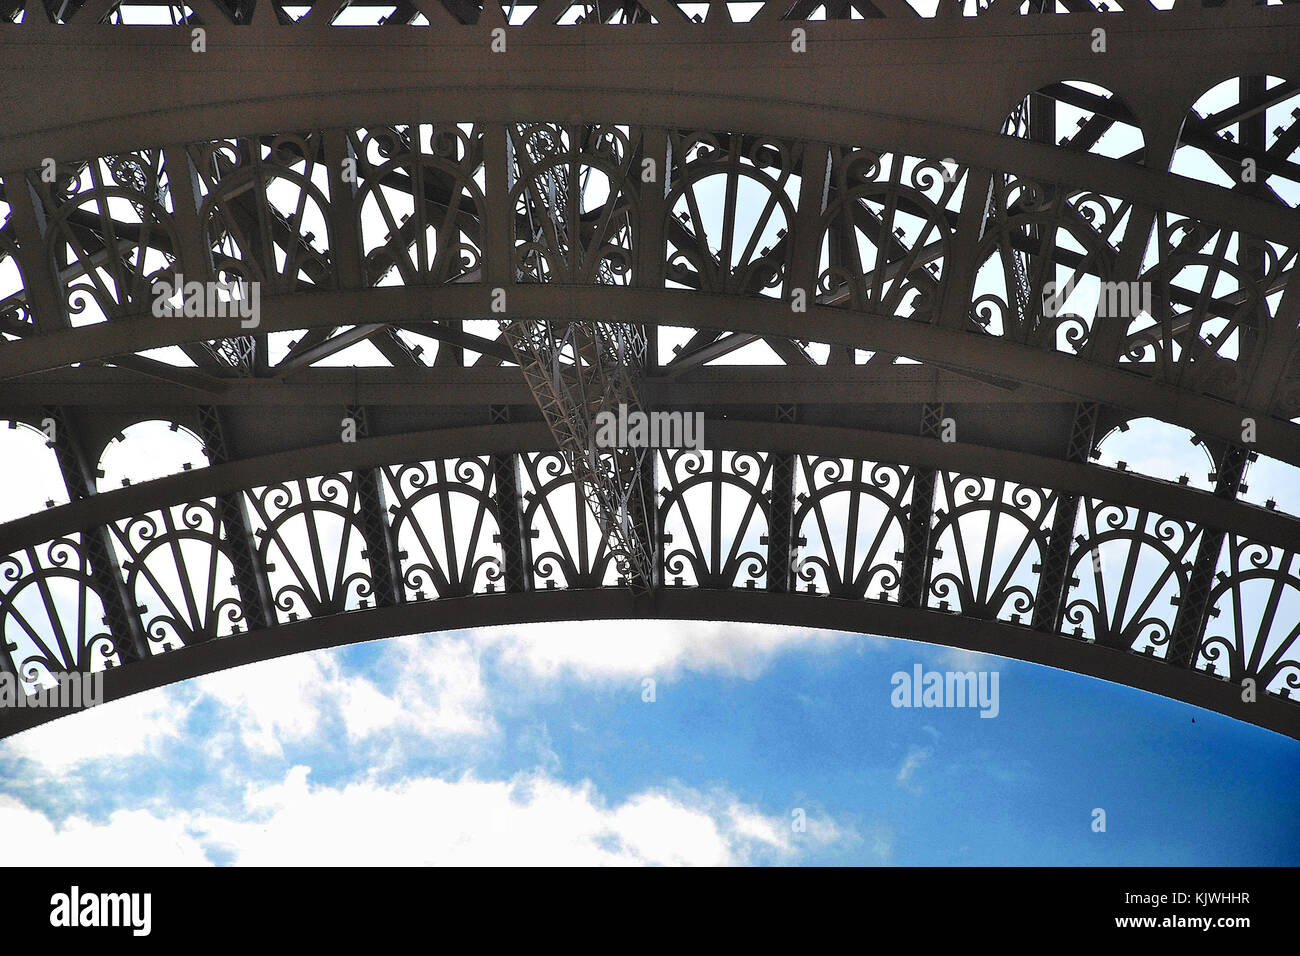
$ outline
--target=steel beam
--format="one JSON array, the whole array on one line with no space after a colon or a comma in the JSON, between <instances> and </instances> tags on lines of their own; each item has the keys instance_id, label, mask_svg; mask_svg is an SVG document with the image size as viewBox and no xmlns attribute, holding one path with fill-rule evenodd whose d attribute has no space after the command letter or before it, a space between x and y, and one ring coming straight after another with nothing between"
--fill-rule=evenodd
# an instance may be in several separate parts
<instances>
[{"instance_id":1,"label":"steel beam","mask_svg":"<svg viewBox=\"0 0 1300 956\"><path fill-rule=\"evenodd\" d=\"M235 571L234 580L244 612L246 629L260 629L274 624L276 620L269 583L255 543L244 497L237 492L226 492L216 496L218 514L224 537L229 543L229 554ZM210 464L219 465L230 461L220 408L202 404L198 409L200 433Z\"/></svg>"},{"instance_id":2,"label":"steel beam","mask_svg":"<svg viewBox=\"0 0 1300 956\"><path fill-rule=\"evenodd\" d=\"M1098 466L960 442L947 443L929 438L868 429L748 422L727 418L705 420L710 448L740 450L778 448L797 454L844 456L1002 478L1132 506L1207 526L1228 528L1259 542L1300 551L1300 519L1170 482ZM549 431L542 421L394 434L347 443L339 442L230 462L109 491L0 525L0 548L9 551L161 507L282 480L430 458L530 451L554 447Z\"/></svg>"},{"instance_id":3,"label":"steel beam","mask_svg":"<svg viewBox=\"0 0 1300 956\"><path fill-rule=\"evenodd\" d=\"M219 129L226 133L325 125L330 117L360 125L370 114L513 119L551 93L552 108L531 110L532 116L571 116L573 98L612 120L608 96L624 94L628 120L724 129L760 111L771 117L777 104L804 110L823 130L836 128L816 107L861 115L861 90L871 89L873 106L882 116L930 118L957 128L995 130L1017 100L1066 76L1085 78L1115 91L1145 121L1171 110L1183 114L1197 96L1227 74L1287 73L1300 42L1300 13L1289 6L1200 8L1181 6L1157 15L1084 13L1046 17L903 18L799 23L808 36L808 53L792 54L789 22L698 25L679 17L633 28L508 27L508 52L492 53L487 19L475 26L422 30L313 29L299 24L257 31L218 22L207 26L209 45L222 59L223 70L197 69L186 31L152 27L49 26L37 23L0 27L0 54L13 115L0 151L0 169L33 168L45 154L64 158L92 139L118 151L145 143L196 141ZM48 70L51 53L74 40L78 56L57 72ZM1092 53L1090 31L1100 24L1108 31L1108 54ZM992 169L992 165L938 144L935 153ZM693 103L677 97L682 76L692 77ZM1204 56L1205 31L1215 30L1215 57ZM882 140L854 134L842 141L866 146ZM375 56L377 38L388 54Z\"/></svg>"},{"instance_id":4,"label":"steel beam","mask_svg":"<svg viewBox=\"0 0 1300 956\"><path fill-rule=\"evenodd\" d=\"M912 471L912 485L904 537L903 551L897 556L902 562L899 587L899 602L903 607L925 608L933 557L940 556L932 549L931 540L934 489L937 475L934 468L914 467ZM921 408L920 434L924 439L940 440L944 416L944 405L928 403Z\"/></svg>"},{"instance_id":5,"label":"steel beam","mask_svg":"<svg viewBox=\"0 0 1300 956\"><path fill-rule=\"evenodd\" d=\"M102 522L79 529L93 583L104 609L104 622L109 628L119 660L124 664L148 658L149 651L138 608L127 587L108 523ZM47 407L42 414L54 423L53 446L71 502L91 502L96 495L95 473L80 442L74 417L63 408Z\"/></svg>"},{"instance_id":6,"label":"steel beam","mask_svg":"<svg viewBox=\"0 0 1300 956\"><path fill-rule=\"evenodd\" d=\"M1078 515L1080 495L1060 492L1056 499L1051 530L1041 562L1032 568L1040 576L1033 609L1031 626L1036 630L1055 633L1060 631L1064 610L1063 606L1069 583L1069 561ZM1099 407L1096 403L1081 403L1076 408L1064 457L1067 462L1083 464L1087 462L1094 446Z\"/></svg>"},{"instance_id":7,"label":"steel beam","mask_svg":"<svg viewBox=\"0 0 1300 956\"><path fill-rule=\"evenodd\" d=\"M1202 529L1197 551L1185 591L1174 597L1178 608L1171 634L1167 660L1172 666L1184 668L1194 667L1207 622L1210 595L1213 588L1226 532L1219 527L1207 526ZM1250 453L1240 445L1229 445L1217 450L1214 497L1226 500L1235 500L1240 488Z\"/></svg>"},{"instance_id":8,"label":"steel beam","mask_svg":"<svg viewBox=\"0 0 1300 956\"><path fill-rule=\"evenodd\" d=\"M299 370L290 379L206 379L180 368L169 378L119 364L115 366L83 366L35 373L0 383L0 418L39 404L148 407L149 413L167 417L198 405L258 407L269 410L289 406L314 406L323 416L354 400L373 408L389 406L456 408L493 404L526 405L532 398L515 367L456 368L414 367L311 368ZM717 365L670 377L665 369L640 381L644 399L654 407L673 406L700 408L710 405L764 407L776 402L805 405L869 406L941 401L1004 405L1028 419L1045 406L1074 403L1040 386L1024 385L1011 390L932 366L873 364L823 366ZM266 420L268 433L275 420Z\"/></svg>"},{"instance_id":9,"label":"steel beam","mask_svg":"<svg viewBox=\"0 0 1300 956\"><path fill-rule=\"evenodd\" d=\"M741 621L799 627L814 627L899 638L1036 663L1156 693L1300 739L1300 706L1271 694L1253 702L1244 704L1237 686L1194 671L1171 667L1159 660L1078 641L1050 639L1027 627L881 603L830 598L820 595L770 593L755 589L724 590L665 588L656 592L654 606L637 604L625 589L551 590L443 599L315 618L278 626L273 633L242 634L166 653L107 674L104 699L110 701L222 669L303 652L413 633L559 620L623 620L627 619ZM0 738L65 715L53 708L8 708L0 712Z\"/></svg>"},{"instance_id":10,"label":"steel beam","mask_svg":"<svg viewBox=\"0 0 1300 956\"><path fill-rule=\"evenodd\" d=\"M511 319L541 321L557 315L607 315L612 322L742 331L798 339L814 327L819 341L897 355L997 379L1030 383L1055 392L1062 400L1103 401L1138 415L1151 416L1224 441L1239 440L1243 408L1117 368L1006 340L871 314L815 305L805 314L792 314L787 303L775 299L605 286L536 285L512 285L508 298ZM451 286L432 288L388 288L354 292L317 292L263 297L261 328L266 331L350 324L339 317L380 310L396 322L435 318L492 318L488 291L480 286ZM199 324L144 315L9 343L0 353L0 379L81 361L217 335L239 335L239 319L208 319ZM1300 466L1300 427L1258 412L1257 452Z\"/></svg>"},{"instance_id":11,"label":"steel beam","mask_svg":"<svg viewBox=\"0 0 1300 956\"><path fill-rule=\"evenodd\" d=\"M361 532L365 543L364 557L368 560L374 589L373 598L375 605L382 607L400 603L404 600L401 555L388 517L389 512L378 468L362 467L353 472L356 483ZM344 415L354 423L358 440L363 440L371 435L367 412L363 405L349 405Z\"/></svg>"}]
</instances>

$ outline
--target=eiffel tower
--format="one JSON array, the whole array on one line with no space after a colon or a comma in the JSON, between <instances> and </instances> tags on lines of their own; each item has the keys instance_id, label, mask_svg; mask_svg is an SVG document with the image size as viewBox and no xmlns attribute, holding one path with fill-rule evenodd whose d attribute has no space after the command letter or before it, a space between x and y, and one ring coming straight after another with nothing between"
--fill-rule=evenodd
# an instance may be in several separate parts
<instances>
[{"instance_id":1,"label":"eiffel tower","mask_svg":"<svg viewBox=\"0 0 1300 956\"><path fill-rule=\"evenodd\" d=\"M31 694L69 674L102 673L107 700L248 662L364 640L498 623L582 619L709 619L794 624L898 637L1018 658L1140 688L1300 738L1300 77L1300 4L1227 0L609 0L324 2L0 0L0 334L0 434L7 472L0 497L0 674ZM617 406L704 415L704 448L598 448L591 439L594 416ZM2 707L0 737L60 716L63 709Z\"/></svg>"}]
</instances>

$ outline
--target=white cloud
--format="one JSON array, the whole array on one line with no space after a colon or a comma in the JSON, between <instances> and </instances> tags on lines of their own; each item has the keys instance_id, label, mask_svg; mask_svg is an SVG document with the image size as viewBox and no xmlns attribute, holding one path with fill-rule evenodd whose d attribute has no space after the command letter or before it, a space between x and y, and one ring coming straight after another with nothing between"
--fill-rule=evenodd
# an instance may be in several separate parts
<instances>
[{"instance_id":1,"label":"white cloud","mask_svg":"<svg viewBox=\"0 0 1300 956\"><path fill-rule=\"evenodd\" d=\"M182 732L191 704L173 692L155 691L108 703L36 727L0 742L0 757L26 758L33 761L43 772L62 777L77 766L90 761L118 761L157 751L164 741Z\"/></svg>"},{"instance_id":2,"label":"white cloud","mask_svg":"<svg viewBox=\"0 0 1300 956\"><path fill-rule=\"evenodd\" d=\"M394 676L391 694L366 677L346 673L337 650L266 661L198 679L198 693L211 696L227 708L238 722L245 745L262 752L280 756L282 740L309 740L318 734L324 717L335 712L343 722L349 741L361 741L388 730L405 729L439 737L482 736L495 730L476 649L468 641L445 636L399 638L385 644L380 665Z\"/></svg>"},{"instance_id":3,"label":"white cloud","mask_svg":"<svg viewBox=\"0 0 1300 956\"><path fill-rule=\"evenodd\" d=\"M469 632L476 643L497 650L504 665L544 679L572 678L599 681L651 676L661 679L674 677L686 671L717 674L751 680L758 678L778 656L787 652L838 649L859 637L830 631L798 630L767 625L714 622L636 620L616 621L553 622L520 628L508 627L486 628Z\"/></svg>"},{"instance_id":4,"label":"white cloud","mask_svg":"<svg viewBox=\"0 0 1300 956\"><path fill-rule=\"evenodd\" d=\"M914 775L932 755L933 751L930 747L920 748L913 747L908 753L899 769L896 779L896 783L918 794L922 791L913 781Z\"/></svg>"},{"instance_id":5,"label":"white cloud","mask_svg":"<svg viewBox=\"0 0 1300 956\"><path fill-rule=\"evenodd\" d=\"M498 732L484 671L485 659L499 663L517 687L557 680L605 681L652 673L661 678L696 671L754 679L787 650L836 648L853 637L825 632L789 632L774 628L670 622L623 622L476 631L390 640L366 674L348 669L341 650L293 656L217 673L64 718L0 744L0 754L29 757L68 786L85 786L86 761L103 757L111 770L142 754L159 754L168 740L206 750L210 765L229 769L223 784L235 799L191 811L157 799L145 809L116 810L104 820L73 816L59 823L11 797L0 797L0 827L33 835L24 841L23 858L90 865L203 863L206 858L243 864L625 864L716 865L796 861L809 850L860 844L862 838L824 813L807 818L807 832L795 834L786 815L770 816L720 789L704 794L679 786L650 788L611 805L589 781L571 785L554 777L560 766L544 724L529 725L521 742L538 757L533 769L508 779L482 779L471 768L458 778L428 776L400 779L402 746L411 734L438 741L484 741ZM270 785L248 782L229 748L238 741L252 753L282 758L290 742L311 743L337 726L350 742L377 742L382 750L368 752L368 767L383 767L385 775L313 787L306 767L296 767ZM185 726L192 712L215 705L217 712L201 736L190 737ZM460 767L477 766L462 746Z\"/></svg>"},{"instance_id":6,"label":"white cloud","mask_svg":"<svg viewBox=\"0 0 1300 956\"><path fill-rule=\"evenodd\" d=\"M570 680L597 682L653 676L662 681L692 671L755 680L782 654L801 651L829 651L866 638L829 631L798 631L774 626L674 621L563 622L408 637L385 642L377 667L387 678L378 682L346 670L340 649L293 655L209 674L178 686L151 691L43 725L0 744L0 754L30 758L57 776L84 762L99 759L114 761L157 751L165 740L181 738L188 712L207 700L221 707L221 717L202 744L218 758L237 740L252 753L280 758L285 744L318 739L331 716L340 720L350 744L408 732L447 747L486 739L498 730L485 680L483 655L492 653L513 680L531 683Z\"/></svg>"},{"instance_id":7,"label":"white cloud","mask_svg":"<svg viewBox=\"0 0 1300 956\"><path fill-rule=\"evenodd\" d=\"M288 656L205 675L178 686L153 690L65 717L0 742L0 756L27 757L51 775L62 776L89 760L114 762L156 752L167 739L182 739L188 713L207 700L222 709L210 732L199 743L220 758L236 739L255 754L283 757L283 744L319 739L326 720L337 714L351 743L371 739L389 730L407 730L443 741L482 737L496 730L478 660L479 652L468 640L439 636L393 640L385 646L382 664L395 675L391 694L366 677L346 673L338 650Z\"/></svg>"},{"instance_id":8,"label":"white cloud","mask_svg":"<svg viewBox=\"0 0 1300 956\"><path fill-rule=\"evenodd\" d=\"M457 780L423 777L390 784L362 780L339 787L310 785L308 767L296 766L274 785L247 788L242 815L117 811L103 824L74 817L56 828L47 817L9 797L0 797L0 829L23 833L23 860L72 865L185 865L205 862L207 853L239 865L735 865L769 862L794 862L808 845L825 846L824 834L857 843L857 834L828 820L810 819L810 832L819 825L824 837L804 842L792 837L788 820L768 816L726 794L701 794L691 790L650 789L610 807L589 781L571 786L540 772L492 782L467 775Z\"/></svg>"},{"instance_id":9,"label":"white cloud","mask_svg":"<svg viewBox=\"0 0 1300 956\"><path fill-rule=\"evenodd\" d=\"M401 712L398 722L428 733L476 736L486 735L496 729L491 715L489 696L483 681L481 651L469 640L449 635L404 638L393 642L388 663L397 670L398 678L393 698Z\"/></svg>"},{"instance_id":10,"label":"white cloud","mask_svg":"<svg viewBox=\"0 0 1300 956\"><path fill-rule=\"evenodd\" d=\"M332 653L295 655L222 671L196 679L190 686L201 697L210 698L228 711L228 725L251 751L279 756L284 741L304 739L318 731L326 704L341 694L350 693L349 680L340 677L336 656Z\"/></svg>"},{"instance_id":11,"label":"white cloud","mask_svg":"<svg viewBox=\"0 0 1300 956\"><path fill-rule=\"evenodd\" d=\"M781 822L754 812L743 805L734 804L727 810L736 832L746 837L777 848L787 849L791 846L793 829L787 820L782 827Z\"/></svg>"},{"instance_id":12,"label":"white cloud","mask_svg":"<svg viewBox=\"0 0 1300 956\"><path fill-rule=\"evenodd\" d=\"M310 786L306 767L295 767L279 785L250 790L245 800L253 819L196 818L207 842L222 846L238 864L343 865L355 864L404 865L724 865L791 860L800 852L785 819L765 815L727 795L653 789L634 795L616 806L608 806L590 782L571 786L539 772L494 782L467 775L457 780L421 778L391 785L360 781L340 788Z\"/></svg>"},{"instance_id":13,"label":"white cloud","mask_svg":"<svg viewBox=\"0 0 1300 956\"><path fill-rule=\"evenodd\" d=\"M92 822L83 817L73 816L57 827L41 812L27 807L11 797L0 795L0 831L19 837L0 844L0 865L75 866L175 866L206 865L208 861L203 847L190 830L188 819L184 814L160 817L143 810L117 810L103 823Z\"/></svg>"}]
</instances>

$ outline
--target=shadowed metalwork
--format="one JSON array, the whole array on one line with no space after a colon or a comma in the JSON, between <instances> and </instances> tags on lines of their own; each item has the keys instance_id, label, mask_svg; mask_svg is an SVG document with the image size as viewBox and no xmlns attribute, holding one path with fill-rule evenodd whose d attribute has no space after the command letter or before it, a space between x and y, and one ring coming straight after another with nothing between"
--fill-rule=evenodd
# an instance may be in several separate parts
<instances>
[{"instance_id":1,"label":"shadowed metalwork","mask_svg":"<svg viewBox=\"0 0 1300 956\"><path fill-rule=\"evenodd\" d=\"M16 449L0 527L0 666L34 689L64 672L108 669L108 699L248 660L413 631L567 617L709 617L818 625L913 638L1032 660L1137 686L1300 736L1300 309L1299 6L1268 4L963 2L708 3L701 11L669 0L279 4L218 0L91 3L0 3L0 80L13 95L10 130L0 143L0 447ZM594 449L592 416L617 407L704 414L704 448ZM239 282L260 293L255 317L201 302L182 287L163 311L158 289ZM1181 479L1115 437L1139 419L1156 423ZM68 55L63 35L119 82L97 89L84 71L37 69ZM18 708L0 715L0 734L58 714ZM21 479L43 467L64 486L32 497ZM159 92L135 74L144 57L175 83ZM1109 52L1091 49L1094 25L1109 34ZM206 53L190 49L193 27L205 29Z\"/></svg>"}]
</instances>

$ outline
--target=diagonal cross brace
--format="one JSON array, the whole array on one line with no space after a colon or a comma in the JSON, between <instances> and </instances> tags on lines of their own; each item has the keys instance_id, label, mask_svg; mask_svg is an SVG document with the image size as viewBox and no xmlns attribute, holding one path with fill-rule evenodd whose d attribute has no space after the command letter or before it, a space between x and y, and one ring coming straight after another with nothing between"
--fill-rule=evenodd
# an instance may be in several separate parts
<instances>
[{"instance_id":1,"label":"diagonal cross brace","mask_svg":"<svg viewBox=\"0 0 1300 956\"><path fill-rule=\"evenodd\" d=\"M644 361L646 344L645 329L598 322L558 321L537 322L518 320L502 322L502 330L555 440L583 488L586 501L611 546L624 581L634 594L647 593L654 582L654 547L645 531L653 502L645 482L647 449L597 448L593 424L602 412L616 413L621 404L630 411L642 409L634 377Z\"/></svg>"}]
</instances>

